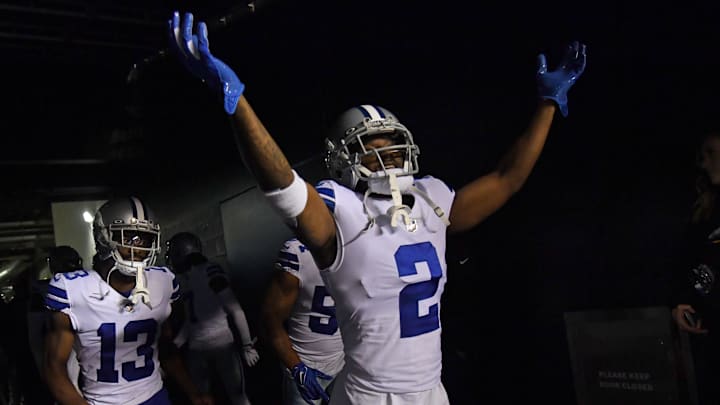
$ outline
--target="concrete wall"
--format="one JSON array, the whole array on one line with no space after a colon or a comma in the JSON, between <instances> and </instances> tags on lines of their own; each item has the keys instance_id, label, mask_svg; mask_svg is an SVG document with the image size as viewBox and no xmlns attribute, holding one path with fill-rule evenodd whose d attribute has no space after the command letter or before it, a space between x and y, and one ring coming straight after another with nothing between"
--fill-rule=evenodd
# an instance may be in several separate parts
<instances>
[{"instance_id":1,"label":"concrete wall","mask_svg":"<svg viewBox=\"0 0 720 405\"><path fill-rule=\"evenodd\" d=\"M85 221L82 215L86 212L93 216L97 210L106 200L90 201L52 202L51 207L55 241L55 246L68 245L76 249L82 258L85 267L88 268L92 265L92 258L95 253L95 248L92 233L92 224Z\"/></svg>"}]
</instances>

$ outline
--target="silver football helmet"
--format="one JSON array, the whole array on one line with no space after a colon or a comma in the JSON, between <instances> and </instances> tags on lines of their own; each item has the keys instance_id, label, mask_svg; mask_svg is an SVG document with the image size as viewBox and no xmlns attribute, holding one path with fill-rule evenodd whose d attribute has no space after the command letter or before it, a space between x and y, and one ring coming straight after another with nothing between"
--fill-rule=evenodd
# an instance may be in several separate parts
<instances>
[{"instance_id":1,"label":"silver football helmet","mask_svg":"<svg viewBox=\"0 0 720 405\"><path fill-rule=\"evenodd\" d=\"M357 187L360 181L366 182L367 186L363 200L363 205L368 221L365 232L375 224L375 218L368 208L367 201L371 193L390 195L393 203L386 213L390 220L390 226L395 227L402 222L410 233L417 229L417 221L410 216L411 208L403 203L402 194L415 193L425 199L439 217L448 225L447 216L430 198L427 194L414 186L414 175L419 172L418 158L420 151L418 146L414 142L411 132L387 109L374 105L362 105L352 108L341 114L326 141L326 155L325 162L330 175L339 183L354 190L359 191ZM376 147L366 147L378 137L384 137L392 141L384 146L380 144ZM364 164L372 166L372 170Z\"/></svg>"},{"instance_id":2,"label":"silver football helmet","mask_svg":"<svg viewBox=\"0 0 720 405\"><path fill-rule=\"evenodd\" d=\"M411 133L397 118L394 114L382 107L374 105L362 105L348 109L340 115L326 140L326 155L325 162L330 175L341 184L354 190L360 180L372 183L378 179L387 178L391 171L406 188L413 183L413 175L419 171L417 158L420 154L419 147L415 144ZM401 168L386 168L381 156L387 153L398 153L402 156L404 161ZM376 136L386 136L393 140L393 144L385 147L374 149L368 149L364 146ZM380 169L373 172L362 164L362 159L373 154L380 163Z\"/></svg>"},{"instance_id":3,"label":"silver football helmet","mask_svg":"<svg viewBox=\"0 0 720 405\"><path fill-rule=\"evenodd\" d=\"M95 215L93 225L93 234L97 253L99 260L106 260L111 257L115 262L114 269L128 276L135 276L147 267L152 266L160 252L160 227L154 215L141 200L135 197L111 199L99 208Z\"/></svg>"}]
</instances>

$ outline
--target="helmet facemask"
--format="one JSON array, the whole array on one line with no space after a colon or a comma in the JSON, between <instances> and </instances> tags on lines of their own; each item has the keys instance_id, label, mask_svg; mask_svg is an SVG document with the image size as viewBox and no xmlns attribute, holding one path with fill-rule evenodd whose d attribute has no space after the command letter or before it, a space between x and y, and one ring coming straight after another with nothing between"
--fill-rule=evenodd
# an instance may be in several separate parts
<instances>
[{"instance_id":1,"label":"helmet facemask","mask_svg":"<svg viewBox=\"0 0 720 405\"><path fill-rule=\"evenodd\" d=\"M96 236L96 243L101 260L112 257L115 262L114 269L127 276L133 276L154 264L160 249L159 244L160 234L159 225L142 220L132 218L129 224L111 224L106 226L102 225L102 218L98 216L96 220L96 231L101 234Z\"/></svg>"},{"instance_id":2,"label":"helmet facemask","mask_svg":"<svg viewBox=\"0 0 720 405\"><path fill-rule=\"evenodd\" d=\"M369 190L373 193L384 195L392 195L393 181L401 193L407 192L414 181L413 174L418 171L411 168L418 165L405 157L413 155L412 145L408 144L405 139L397 139L403 136L391 132L389 135L379 135L391 142L386 146L372 148L367 146L370 141L378 136L364 138L371 138L360 144L361 152L357 155L361 164L355 164L353 168L359 179L366 182ZM395 176L395 181L390 179Z\"/></svg>"},{"instance_id":3,"label":"helmet facemask","mask_svg":"<svg viewBox=\"0 0 720 405\"><path fill-rule=\"evenodd\" d=\"M334 142L327 139L327 151L326 164L330 173L334 177L342 184L356 191L359 181L364 181L374 193L390 195L390 188L388 182L391 172L400 181L402 191L406 191L413 182L413 175L419 171L417 158L419 154L419 148L414 142L410 131L397 121L393 116L377 120L366 118L352 127L346 129L344 136ZM386 137L393 141L390 145L378 148L367 148L366 145L376 137ZM387 167L388 156L395 154L402 157L401 167ZM374 171L363 165L363 161L375 161L379 163L378 168Z\"/></svg>"},{"instance_id":4,"label":"helmet facemask","mask_svg":"<svg viewBox=\"0 0 720 405\"><path fill-rule=\"evenodd\" d=\"M116 230L112 225L109 227L111 239L115 246L112 252L113 259L115 260L117 269L123 274L132 276L154 264L159 252L159 231L155 231L138 227L134 228L120 227Z\"/></svg>"},{"instance_id":5,"label":"helmet facemask","mask_svg":"<svg viewBox=\"0 0 720 405\"><path fill-rule=\"evenodd\" d=\"M119 199L106 202L96 213L93 225L93 234L95 242L98 260L103 261L113 258L114 264L105 277L109 284L112 272L117 271L126 276L135 277L135 287L127 305L124 301L121 305L131 310L140 300L151 308L149 292L146 286L145 268L153 265L160 251L160 225L154 221L154 215L149 212L143 202L134 196L127 199Z\"/></svg>"},{"instance_id":6,"label":"helmet facemask","mask_svg":"<svg viewBox=\"0 0 720 405\"><path fill-rule=\"evenodd\" d=\"M341 118L340 126L345 126L344 133L335 143L328 140L326 163L330 172L340 183L357 191L359 182L363 181L367 186L363 203L368 220L367 230L374 224L374 219L368 211L366 202L371 193L392 196L393 204L388 210L387 214L391 219L391 226L397 226L398 220L402 220L410 232L417 228L416 221L410 218L411 208L402 203L402 195L410 192L413 188L414 176L419 170L417 158L420 152L409 130L403 125L388 111L375 106L364 105L347 111ZM378 138L386 138L389 142L373 147L371 142ZM362 114L362 118L355 122L351 122L358 114Z\"/></svg>"},{"instance_id":7,"label":"helmet facemask","mask_svg":"<svg viewBox=\"0 0 720 405\"><path fill-rule=\"evenodd\" d=\"M370 105L361 105L345 111L340 117L333 131L333 140L326 139L326 155L325 162L330 175L341 184L356 191L360 191L361 180L368 186L362 203L369 222L364 231L369 230L376 221L368 210L367 199L371 193L392 196L393 205L386 212L392 227L397 226L399 219L404 222L406 229L411 232L417 230L417 221L410 217L411 208L402 203L402 194L416 193L422 197L433 209L436 214L448 226L448 219L441 208L434 203L426 193L414 186L414 175L419 172L418 159L420 152L419 147L415 144L411 133L392 113L382 107ZM387 137L391 142L374 149L370 143L377 137ZM373 168L366 167L370 163Z\"/></svg>"}]
</instances>

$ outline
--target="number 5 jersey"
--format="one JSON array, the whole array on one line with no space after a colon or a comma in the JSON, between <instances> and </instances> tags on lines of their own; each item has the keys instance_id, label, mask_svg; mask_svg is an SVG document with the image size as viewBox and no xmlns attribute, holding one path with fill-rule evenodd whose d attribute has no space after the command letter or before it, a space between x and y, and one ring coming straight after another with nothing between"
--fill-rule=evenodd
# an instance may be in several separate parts
<instances>
[{"instance_id":1,"label":"number 5 jersey","mask_svg":"<svg viewBox=\"0 0 720 405\"><path fill-rule=\"evenodd\" d=\"M286 241L279 253L275 266L292 275L298 279L299 285L298 295L288 320L288 334L293 348L300 358L304 362L310 367L321 371L331 376L337 375L343 367L343 346L335 314L335 304L333 299L327 291L320 276L319 271L309 250L296 239Z\"/></svg>"},{"instance_id":2,"label":"number 5 jersey","mask_svg":"<svg viewBox=\"0 0 720 405\"><path fill-rule=\"evenodd\" d=\"M81 270L73 272L56 274L49 284L45 305L52 310L60 311L68 315L76 335L74 346L81 368L83 395L93 405L117 404L130 405L139 404L150 398L162 388L162 381L158 359L158 342L161 324L170 316L172 302L179 298L179 288L172 272L162 267L149 267L145 269L147 287L150 292L151 308L143 303L132 304L129 299L114 289L93 270Z\"/></svg>"}]
</instances>

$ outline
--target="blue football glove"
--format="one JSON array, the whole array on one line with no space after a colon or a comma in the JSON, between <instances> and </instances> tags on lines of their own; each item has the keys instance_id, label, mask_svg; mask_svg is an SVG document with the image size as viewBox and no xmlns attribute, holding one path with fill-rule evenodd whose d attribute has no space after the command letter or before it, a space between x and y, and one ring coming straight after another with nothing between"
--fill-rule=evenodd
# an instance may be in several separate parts
<instances>
[{"instance_id":1,"label":"blue football glove","mask_svg":"<svg viewBox=\"0 0 720 405\"><path fill-rule=\"evenodd\" d=\"M327 380L331 380L333 378L317 370L309 367L302 362L300 362L291 369L291 374L302 397L309 405L314 405L314 400L322 399L327 402L330 400L328 395L319 383L317 379L320 378Z\"/></svg>"},{"instance_id":2,"label":"blue football glove","mask_svg":"<svg viewBox=\"0 0 720 405\"><path fill-rule=\"evenodd\" d=\"M585 68L586 62L586 46L576 41L569 45L566 55L555 71L548 72L546 59L544 54L538 55L538 68L537 72L538 90L539 98L552 100L556 102L563 116L567 116L568 112L567 101L567 92L582 74Z\"/></svg>"},{"instance_id":3,"label":"blue football glove","mask_svg":"<svg viewBox=\"0 0 720 405\"><path fill-rule=\"evenodd\" d=\"M192 13L185 13L181 24L179 14L176 10L168 23L169 47L176 54L187 70L207 84L215 92L221 94L224 100L224 109L229 114L233 114L237 106L238 101L244 90L244 85L230 67L210 54L209 49L207 27L204 22L198 23L196 36L192 33L193 17Z\"/></svg>"}]
</instances>

